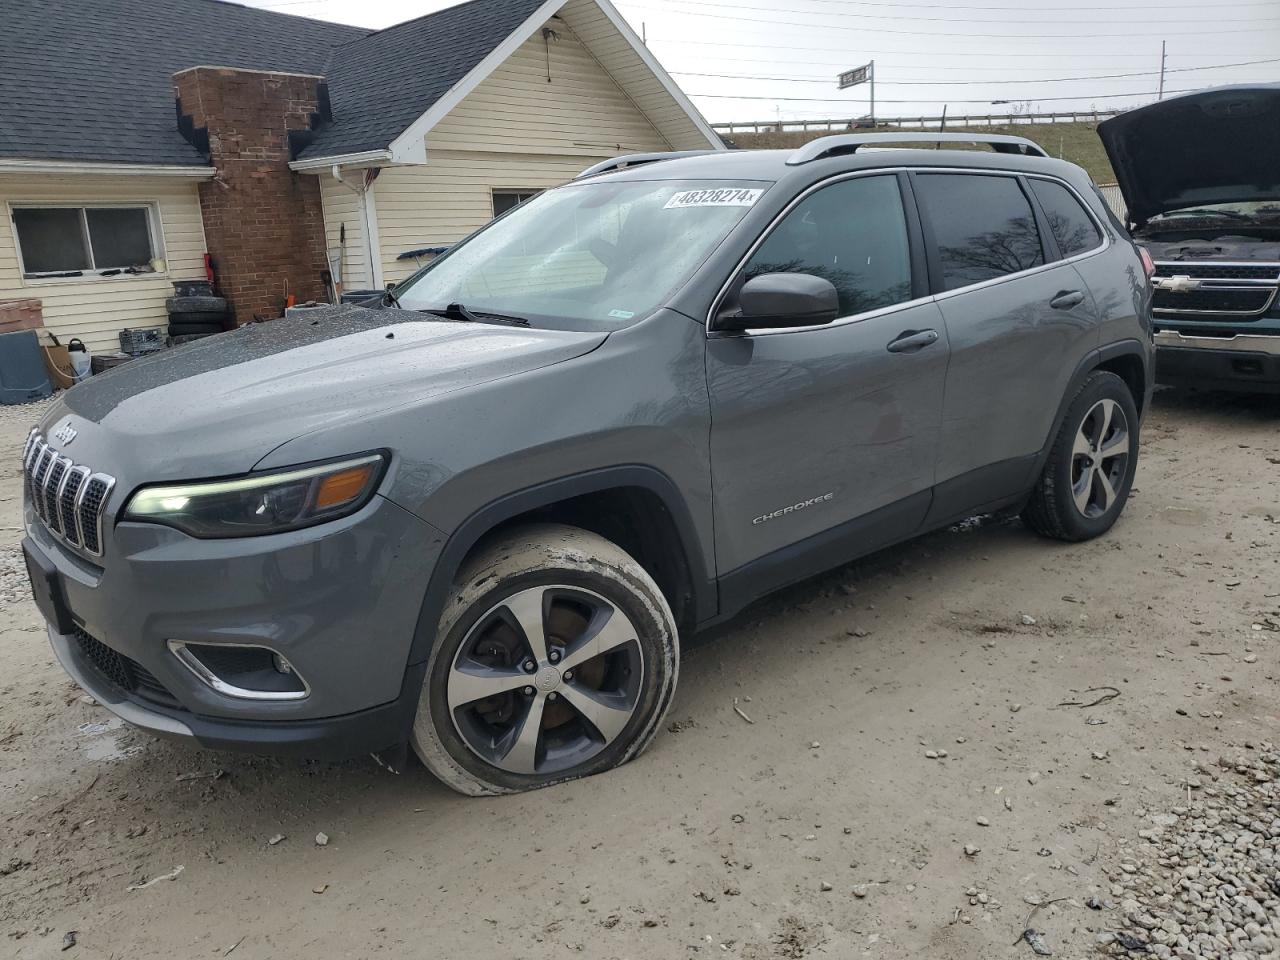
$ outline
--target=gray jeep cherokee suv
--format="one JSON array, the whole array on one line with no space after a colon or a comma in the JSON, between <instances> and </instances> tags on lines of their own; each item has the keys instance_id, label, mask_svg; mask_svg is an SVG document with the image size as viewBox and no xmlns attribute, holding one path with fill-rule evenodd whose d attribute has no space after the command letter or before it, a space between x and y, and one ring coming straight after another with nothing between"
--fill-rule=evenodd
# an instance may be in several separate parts
<instances>
[{"instance_id":1,"label":"gray jeep cherokee suv","mask_svg":"<svg viewBox=\"0 0 1280 960\"><path fill-rule=\"evenodd\" d=\"M69 673L108 708L140 728L209 745L333 758L371 752L400 763L408 745L449 786L473 794L519 790L602 771L635 756L653 737L676 686L680 635L728 617L767 592L976 512L1016 508L1037 531L1068 541L1099 536L1116 521L1131 487L1153 363L1149 281L1136 248L1106 213L1086 174L1019 138L983 137L996 151L862 149L915 136L825 137L798 150L620 157L529 201L470 237L396 289L382 309L349 308L250 326L116 369L70 390L33 432L25 450L27 562L55 652Z\"/></svg>"}]
</instances>

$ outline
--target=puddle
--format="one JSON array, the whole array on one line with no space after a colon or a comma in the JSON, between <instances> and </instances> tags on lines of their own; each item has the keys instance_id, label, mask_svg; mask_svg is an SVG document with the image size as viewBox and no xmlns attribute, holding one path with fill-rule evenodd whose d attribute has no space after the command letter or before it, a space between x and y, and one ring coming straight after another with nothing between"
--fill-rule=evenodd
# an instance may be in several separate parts
<instances>
[{"instance_id":1,"label":"puddle","mask_svg":"<svg viewBox=\"0 0 1280 960\"><path fill-rule=\"evenodd\" d=\"M83 753L88 760L98 762L109 762L123 759L142 750L140 745L123 743L130 733L122 719L112 718L108 720L83 723L77 729L86 742L82 744Z\"/></svg>"}]
</instances>

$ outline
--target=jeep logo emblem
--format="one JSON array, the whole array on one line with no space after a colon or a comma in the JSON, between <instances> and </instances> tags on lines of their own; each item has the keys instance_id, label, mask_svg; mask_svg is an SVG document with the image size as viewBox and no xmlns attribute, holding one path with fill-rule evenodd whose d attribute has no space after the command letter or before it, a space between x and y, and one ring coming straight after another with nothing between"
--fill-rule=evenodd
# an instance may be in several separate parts
<instances>
[{"instance_id":1,"label":"jeep logo emblem","mask_svg":"<svg viewBox=\"0 0 1280 960\"><path fill-rule=\"evenodd\" d=\"M59 441L63 446L67 446L77 437L77 432L72 426L69 418L53 433L53 438Z\"/></svg>"}]
</instances>

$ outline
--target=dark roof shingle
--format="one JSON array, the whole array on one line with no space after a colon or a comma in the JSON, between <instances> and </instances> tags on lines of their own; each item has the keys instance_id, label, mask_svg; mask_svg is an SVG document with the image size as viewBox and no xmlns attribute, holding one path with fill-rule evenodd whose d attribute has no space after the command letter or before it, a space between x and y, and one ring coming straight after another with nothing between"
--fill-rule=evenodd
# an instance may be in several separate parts
<instances>
[{"instance_id":1,"label":"dark roof shingle","mask_svg":"<svg viewBox=\"0 0 1280 960\"><path fill-rule=\"evenodd\" d=\"M181 70L202 64L322 75L334 47L369 34L368 30L245 7L216 0L6 0L0 7L0 157L59 160L201 165L206 162L178 133L171 76Z\"/></svg>"},{"instance_id":2,"label":"dark roof shingle","mask_svg":"<svg viewBox=\"0 0 1280 960\"><path fill-rule=\"evenodd\" d=\"M476 0L376 32L213 0L5 0L0 7L0 158L194 165L207 162L177 131L171 76L180 70L202 65L325 75L328 81L334 120L319 130L304 156L322 157L383 148L451 88L539 7L541 0Z\"/></svg>"}]
</instances>

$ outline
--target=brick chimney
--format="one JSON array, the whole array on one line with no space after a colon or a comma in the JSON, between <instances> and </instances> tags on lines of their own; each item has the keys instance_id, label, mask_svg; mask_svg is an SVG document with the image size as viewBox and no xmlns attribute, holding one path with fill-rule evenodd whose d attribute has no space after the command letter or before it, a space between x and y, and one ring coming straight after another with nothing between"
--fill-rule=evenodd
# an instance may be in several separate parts
<instances>
[{"instance_id":1,"label":"brick chimney","mask_svg":"<svg viewBox=\"0 0 1280 960\"><path fill-rule=\"evenodd\" d=\"M208 250L215 262L221 292L229 299L238 324L257 317L276 318L282 314L287 289L300 302L328 297L320 274L326 268L325 241L318 178L289 170L291 132L295 136L314 127L327 110L327 94L321 77L214 67L195 67L173 75L180 132L208 157L218 172L215 179L200 183L199 193Z\"/></svg>"}]
</instances>

